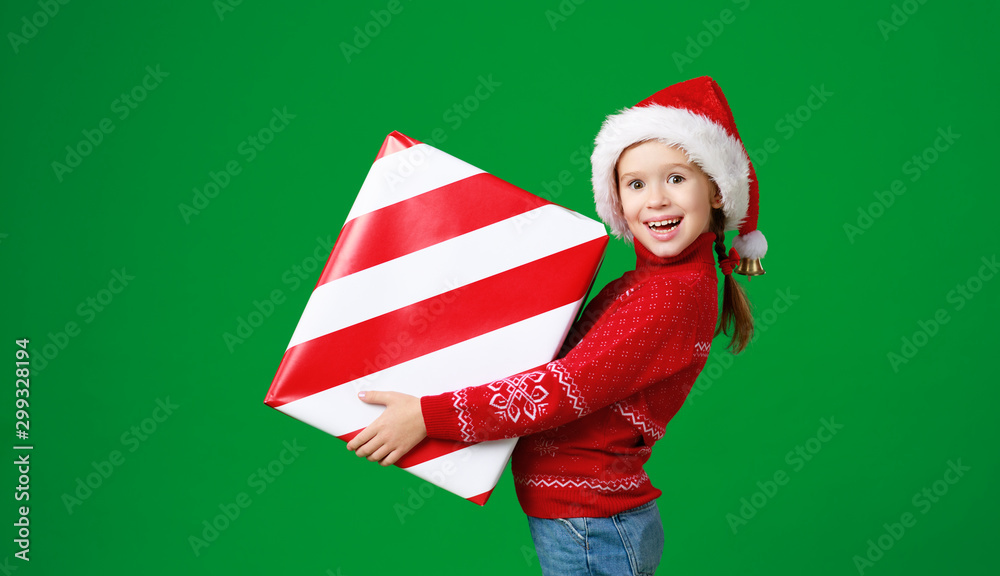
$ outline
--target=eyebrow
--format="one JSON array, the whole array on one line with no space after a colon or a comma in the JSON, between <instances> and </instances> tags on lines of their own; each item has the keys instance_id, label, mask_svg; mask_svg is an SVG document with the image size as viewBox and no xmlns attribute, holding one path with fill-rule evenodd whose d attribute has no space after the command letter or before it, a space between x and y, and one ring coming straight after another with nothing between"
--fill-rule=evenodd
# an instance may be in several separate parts
<instances>
[{"instance_id":1,"label":"eyebrow","mask_svg":"<svg viewBox=\"0 0 1000 576\"><path fill-rule=\"evenodd\" d=\"M671 163L663 165L663 167L670 168L683 168L688 170L692 169L691 165L686 163ZM619 181L623 180L627 177L644 175L642 171L634 171L632 172L624 173L619 176Z\"/></svg>"}]
</instances>

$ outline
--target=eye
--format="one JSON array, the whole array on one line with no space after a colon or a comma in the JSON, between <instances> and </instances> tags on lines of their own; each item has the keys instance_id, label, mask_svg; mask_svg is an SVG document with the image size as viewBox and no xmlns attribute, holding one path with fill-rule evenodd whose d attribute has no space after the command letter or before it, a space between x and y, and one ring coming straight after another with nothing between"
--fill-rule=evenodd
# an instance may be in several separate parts
<instances>
[{"instance_id":1,"label":"eye","mask_svg":"<svg viewBox=\"0 0 1000 576\"><path fill-rule=\"evenodd\" d=\"M668 182L672 184L679 184L685 181L684 177L678 174L673 174L668 177Z\"/></svg>"},{"instance_id":2,"label":"eye","mask_svg":"<svg viewBox=\"0 0 1000 576\"><path fill-rule=\"evenodd\" d=\"M640 180L631 180L627 185L627 187L633 190L639 190L644 187L644 183Z\"/></svg>"}]
</instances>

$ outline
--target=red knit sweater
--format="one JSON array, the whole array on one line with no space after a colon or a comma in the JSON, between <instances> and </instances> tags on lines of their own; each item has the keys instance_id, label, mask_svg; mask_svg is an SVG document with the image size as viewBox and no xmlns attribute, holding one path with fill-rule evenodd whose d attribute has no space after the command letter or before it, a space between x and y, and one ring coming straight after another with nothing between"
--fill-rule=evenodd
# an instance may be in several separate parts
<instances>
[{"instance_id":1,"label":"red knit sweater","mask_svg":"<svg viewBox=\"0 0 1000 576\"><path fill-rule=\"evenodd\" d=\"M589 304L570 332L560 359L496 382L420 399L428 436L435 438L480 441L522 436L513 453L512 468L518 498L525 513L540 518L607 517L645 503L659 496L643 469L653 444L663 436L666 424L680 408L708 357L717 319L718 295L712 246L714 233L704 233L675 258L658 258L636 242L637 267L606 286Z\"/></svg>"}]
</instances>

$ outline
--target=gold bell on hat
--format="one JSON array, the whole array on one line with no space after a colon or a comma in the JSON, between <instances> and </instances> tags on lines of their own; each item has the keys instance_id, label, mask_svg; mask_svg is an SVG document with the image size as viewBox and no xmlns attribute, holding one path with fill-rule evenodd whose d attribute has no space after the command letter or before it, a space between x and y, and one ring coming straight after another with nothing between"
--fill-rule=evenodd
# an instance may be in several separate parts
<instances>
[{"instance_id":1,"label":"gold bell on hat","mask_svg":"<svg viewBox=\"0 0 1000 576\"><path fill-rule=\"evenodd\" d=\"M740 274L750 277L755 276L764 275L765 271L762 266L759 258L751 258L741 257L739 265L734 272Z\"/></svg>"}]
</instances>

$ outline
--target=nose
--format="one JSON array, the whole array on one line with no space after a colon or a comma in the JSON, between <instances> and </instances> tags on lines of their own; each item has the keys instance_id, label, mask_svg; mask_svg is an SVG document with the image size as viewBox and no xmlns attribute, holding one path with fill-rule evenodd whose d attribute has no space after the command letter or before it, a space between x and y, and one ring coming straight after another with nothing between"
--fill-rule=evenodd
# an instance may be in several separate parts
<instances>
[{"instance_id":1,"label":"nose","mask_svg":"<svg viewBox=\"0 0 1000 576\"><path fill-rule=\"evenodd\" d=\"M651 208L656 208L670 204L669 198L663 186L659 184L652 184L647 187L648 192L646 200L647 202L647 206Z\"/></svg>"}]
</instances>

